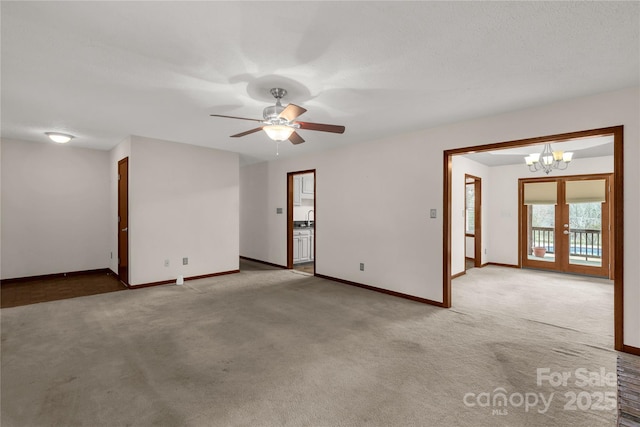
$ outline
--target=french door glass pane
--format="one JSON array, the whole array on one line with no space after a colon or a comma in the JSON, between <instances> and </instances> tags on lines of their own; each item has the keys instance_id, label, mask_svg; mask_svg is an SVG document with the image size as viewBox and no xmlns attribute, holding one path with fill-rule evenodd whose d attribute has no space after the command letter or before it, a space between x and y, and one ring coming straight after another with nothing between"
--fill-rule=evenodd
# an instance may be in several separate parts
<instances>
[{"instance_id":1,"label":"french door glass pane","mask_svg":"<svg viewBox=\"0 0 640 427\"><path fill-rule=\"evenodd\" d=\"M598 267L602 267L602 205L598 202L593 202L589 203L569 203L569 243L568 247L570 264L583 265Z\"/></svg>"},{"instance_id":2,"label":"french door glass pane","mask_svg":"<svg viewBox=\"0 0 640 427\"><path fill-rule=\"evenodd\" d=\"M550 204L534 205L528 205L529 212L528 237L528 258L532 260L552 262L555 262L554 238L555 232L555 209L556 205Z\"/></svg>"}]
</instances>

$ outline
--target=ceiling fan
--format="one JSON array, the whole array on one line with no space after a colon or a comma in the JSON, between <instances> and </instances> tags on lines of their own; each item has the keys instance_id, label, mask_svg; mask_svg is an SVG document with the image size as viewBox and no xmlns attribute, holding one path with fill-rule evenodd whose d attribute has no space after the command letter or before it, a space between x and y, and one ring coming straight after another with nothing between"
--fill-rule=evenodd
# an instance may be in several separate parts
<instances>
[{"instance_id":1,"label":"ceiling fan","mask_svg":"<svg viewBox=\"0 0 640 427\"><path fill-rule=\"evenodd\" d=\"M299 144L306 141L296 132L299 129L337 133L342 134L345 130L344 126L297 121L295 119L308 110L294 104L290 104L285 107L281 105L281 100L287 93L286 89L278 88L272 88L270 92L276 100L276 105L264 108L263 113L263 120L257 119L215 114L210 115L216 117L229 118L259 122L263 124L262 126L240 133L230 136L233 137L242 137L259 131L264 130L271 139L275 141L283 141L288 139L292 144Z\"/></svg>"}]
</instances>

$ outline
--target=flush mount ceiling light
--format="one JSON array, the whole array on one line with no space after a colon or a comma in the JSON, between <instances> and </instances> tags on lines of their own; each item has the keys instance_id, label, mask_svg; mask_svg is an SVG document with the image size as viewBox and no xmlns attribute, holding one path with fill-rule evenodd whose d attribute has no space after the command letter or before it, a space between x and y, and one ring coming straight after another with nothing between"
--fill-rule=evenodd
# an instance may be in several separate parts
<instances>
[{"instance_id":1,"label":"flush mount ceiling light","mask_svg":"<svg viewBox=\"0 0 640 427\"><path fill-rule=\"evenodd\" d=\"M75 137L72 135L56 132L45 132L46 135L54 142L62 144L67 143L72 139Z\"/></svg>"},{"instance_id":2,"label":"flush mount ceiling light","mask_svg":"<svg viewBox=\"0 0 640 427\"><path fill-rule=\"evenodd\" d=\"M549 174L554 169L562 170L567 169L568 165L572 161L573 152L552 151L550 143L546 143L542 152L540 153L535 153L525 157L525 162L531 172L536 172L542 170L545 174Z\"/></svg>"}]
</instances>

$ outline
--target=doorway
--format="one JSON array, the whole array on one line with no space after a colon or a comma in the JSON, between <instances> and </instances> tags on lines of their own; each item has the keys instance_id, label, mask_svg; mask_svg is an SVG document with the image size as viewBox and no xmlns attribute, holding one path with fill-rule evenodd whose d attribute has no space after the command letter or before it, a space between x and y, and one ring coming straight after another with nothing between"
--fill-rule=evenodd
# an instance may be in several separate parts
<instances>
[{"instance_id":1,"label":"doorway","mask_svg":"<svg viewBox=\"0 0 640 427\"><path fill-rule=\"evenodd\" d=\"M591 275L613 279L613 271L610 267L611 255L610 234L611 184L613 180L610 174L563 177L551 179L519 179L520 211L520 256L523 267L543 269L566 273Z\"/></svg>"},{"instance_id":2,"label":"doorway","mask_svg":"<svg viewBox=\"0 0 640 427\"><path fill-rule=\"evenodd\" d=\"M315 248L316 236L316 175L315 169L288 173L287 178L287 253L287 268L315 275L315 266L316 252Z\"/></svg>"},{"instance_id":3,"label":"doorway","mask_svg":"<svg viewBox=\"0 0 640 427\"><path fill-rule=\"evenodd\" d=\"M481 193L481 178L469 174L465 174L465 270L475 267L482 267L482 240Z\"/></svg>"},{"instance_id":4,"label":"doorway","mask_svg":"<svg viewBox=\"0 0 640 427\"><path fill-rule=\"evenodd\" d=\"M129 267L128 258L129 252L128 229L128 157L118 161L118 274L119 278L124 284L128 285L129 281Z\"/></svg>"},{"instance_id":5,"label":"doorway","mask_svg":"<svg viewBox=\"0 0 640 427\"><path fill-rule=\"evenodd\" d=\"M542 143L562 141L589 137L610 136L613 140L613 168L610 216L618 221L611 221L610 242L614 262L611 265L614 287L614 349L620 351L633 352L638 350L624 344L624 328L623 267L624 263L623 240L623 223L624 211L623 188L624 179L623 126L611 127L531 138L527 139L447 150L443 151L443 250L442 307L450 308L452 304L451 289L452 211L451 207L452 193L452 165L454 156L480 152L486 152L500 150L508 148L538 145ZM518 239L522 238L518 232ZM522 243L517 246L521 247Z\"/></svg>"}]
</instances>

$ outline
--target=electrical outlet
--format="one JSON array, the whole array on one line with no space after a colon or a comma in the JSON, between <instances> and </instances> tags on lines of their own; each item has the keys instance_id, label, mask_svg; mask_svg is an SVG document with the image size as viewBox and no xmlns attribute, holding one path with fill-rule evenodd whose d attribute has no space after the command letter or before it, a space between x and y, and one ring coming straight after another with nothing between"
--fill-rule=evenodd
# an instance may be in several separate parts
<instances>
[{"instance_id":1,"label":"electrical outlet","mask_svg":"<svg viewBox=\"0 0 640 427\"><path fill-rule=\"evenodd\" d=\"M437 209L430 209L430 218L437 218Z\"/></svg>"},{"instance_id":2,"label":"electrical outlet","mask_svg":"<svg viewBox=\"0 0 640 427\"><path fill-rule=\"evenodd\" d=\"M283 208L279 207L281 208L276 208L276 214L283 214Z\"/></svg>"},{"instance_id":3,"label":"electrical outlet","mask_svg":"<svg viewBox=\"0 0 640 427\"><path fill-rule=\"evenodd\" d=\"M169 267L170 263L169 259L165 259L164 261L164 265L165 267Z\"/></svg>"},{"instance_id":4,"label":"electrical outlet","mask_svg":"<svg viewBox=\"0 0 640 427\"><path fill-rule=\"evenodd\" d=\"M188 265L188 257L184 257L182 260L182 264L184 265Z\"/></svg>"},{"instance_id":5,"label":"electrical outlet","mask_svg":"<svg viewBox=\"0 0 640 427\"><path fill-rule=\"evenodd\" d=\"M364 263L360 263L359 267L360 269L360 271L364 271Z\"/></svg>"}]
</instances>

